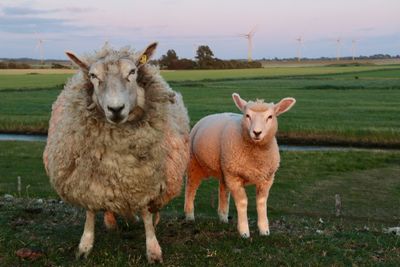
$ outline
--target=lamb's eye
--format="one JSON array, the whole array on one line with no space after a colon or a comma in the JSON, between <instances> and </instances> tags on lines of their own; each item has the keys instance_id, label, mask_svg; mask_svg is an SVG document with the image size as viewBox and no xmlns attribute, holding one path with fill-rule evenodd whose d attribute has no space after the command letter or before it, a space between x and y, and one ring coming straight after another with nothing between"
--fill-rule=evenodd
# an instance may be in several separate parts
<instances>
[{"instance_id":1,"label":"lamb's eye","mask_svg":"<svg viewBox=\"0 0 400 267\"><path fill-rule=\"evenodd\" d=\"M128 75L134 75L136 73L136 69L132 69L129 73Z\"/></svg>"},{"instance_id":2,"label":"lamb's eye","mask_svg":"<svg viewBox=\"0 0 400 267\"><path fill-rule=\"evenodd\" d=\"M246 114L246 118L250 119L250 115L248 114Z\"/></svg>"},{"instance_id":3,"label":"lamb's eye","mask_svg":"<svg viewBox=\"0 0 400 267\"><path fill-rule=\"evenodd\" d=\"M268 116L267 120L272 119L272 115L271 115L269 116Z\"/></svg>"},{"instance_id":4,"label":"lamb's eye","mask_svg":"<svg viewBox=\"0 0 400 267\"><path fill-rule=\"evenodd\" d=\"M91 79L98 79L98 77L93 73L89 73L90 80Z\"/></svg>"}]
</instances>

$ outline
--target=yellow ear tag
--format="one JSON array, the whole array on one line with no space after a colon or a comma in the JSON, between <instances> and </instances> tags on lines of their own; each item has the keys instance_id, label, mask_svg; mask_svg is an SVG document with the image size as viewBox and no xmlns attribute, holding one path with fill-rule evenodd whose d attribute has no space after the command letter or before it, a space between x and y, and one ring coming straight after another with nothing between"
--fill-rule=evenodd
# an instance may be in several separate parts
<instances>
[{"instance_id":1,"label":"yellow ear tag","mask_svg":"<svg viewBox=\"0 0 400 267\"><path fill-rule=\"evenodd\" d=\"M146 56L145 54L141 56L140 61L141 64L145 64L147 61L147 54Z\"/></svg>"}]
</instances>

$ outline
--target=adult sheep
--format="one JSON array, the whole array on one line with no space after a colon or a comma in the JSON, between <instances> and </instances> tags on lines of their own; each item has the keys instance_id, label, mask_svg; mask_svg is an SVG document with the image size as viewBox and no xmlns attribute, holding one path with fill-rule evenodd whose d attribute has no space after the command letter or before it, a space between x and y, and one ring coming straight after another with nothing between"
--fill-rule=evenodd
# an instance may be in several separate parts
<instances>
[{"instance_id":1,"label":"adult sheep","mask_svg":"<svg viewBox=\"0 0 400 267\"><path fill-rule=\"evenodd\" d=\"M277 116L289 110L295 103L295 98L284 98L278 104L266 103L261 100L247 102L235 93L232 97L236 105L243 114L225 113L210 115L200 120L193 128L190 135L190 159L186 184L185 197L185 212L187 220L194 220L194 207L193 202L198 187L203 179L212 176L219 179L219 203L218 212L221 222L228 222L229 200L229 192L233 194L238 216L238 230L241 236L246 238L250 236L247 215L247 206L248 202L244 186L251 184L256 184L256 199L258 218L258 226L260 235L269 235L269 226L266 205L270 189L273 183L275 173L279 166L280 159L279 150L275 136L278 127Z\"/></svg>"},{"instance_id":2,"label":"adult sheep","mask_svg":"<svg viewBox=\"0 0 400 267\"><path fill-rule=\"evenodd\" d=\"M75 54L67 52L68 56L81 70L70 79L54 104L49 126L49 135L44 154L45 167L53 187L64 201L86 209L86 221L77 256L87 256L93 247L94 235L95 213L103 210L108 211L104 221L112 224L115 213L130 219L137 213L141 214L145 226L147 255L149 262L162 261L162 252L154 232L153 214L179 193L189 157L189 119L180 94L174 92L161 77L158 68L147 63L156 49L157 43L153 43L139 54L128 48L115 50L106 45L99 51L84 58L78 58Z\"/></svg>"}]
</instances>

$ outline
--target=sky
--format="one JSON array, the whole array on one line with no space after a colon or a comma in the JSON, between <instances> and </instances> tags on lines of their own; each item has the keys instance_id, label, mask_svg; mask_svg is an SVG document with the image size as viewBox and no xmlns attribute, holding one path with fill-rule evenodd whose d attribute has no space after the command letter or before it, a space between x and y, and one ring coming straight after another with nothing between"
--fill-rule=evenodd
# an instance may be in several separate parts
<instances>
[{"instance_id":1,"label":"sky","mask_svg":"<svg viewBox=\"0 0 400 267\"><path fill-rule=\"evenodd\" d=\"M247 58L247 40L241 36L256 28L253 40L253 59L296 57L298 47L297 38L302 37L302 56L311 58L336 56L336 39L341 39L340 52L341 56L352 56L352 40L356 40L355 53L359 55L385 54L400 55L400 0L205 0L115 0L111 1L89 0L0 0L0 57L13 58L26 57L39 58L38 40L43 38L44 58L65 59L64 51L69 50L81 54L99 49L107 41L116 48L128 45L140 50L153 41L159 41L159 47L155 58L159 57L169 49L174 49L180 57L193 58L197 45L208 45L216 57L224 59Z\"/></svg>"}]
</instances>

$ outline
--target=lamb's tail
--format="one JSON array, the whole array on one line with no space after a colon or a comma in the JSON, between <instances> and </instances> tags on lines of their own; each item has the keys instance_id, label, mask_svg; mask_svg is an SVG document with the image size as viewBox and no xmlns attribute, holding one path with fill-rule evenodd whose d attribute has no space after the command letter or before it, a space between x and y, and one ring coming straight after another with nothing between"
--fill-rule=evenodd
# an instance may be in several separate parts
<instances>
[{"instance_id":1,"label":"lamb's tail","mask_svg":"<svg viewBox=\"0 0 400 267\"><path fill-rule=\"evenodd\" d=\"M154 215L154 226L157 226L160 221L160 212L156 212Z\"/></svg>"}]
</instances>

